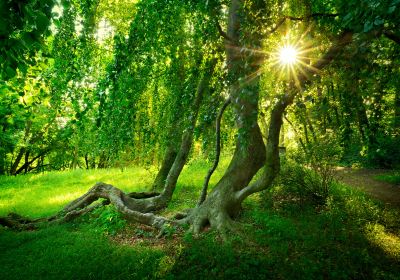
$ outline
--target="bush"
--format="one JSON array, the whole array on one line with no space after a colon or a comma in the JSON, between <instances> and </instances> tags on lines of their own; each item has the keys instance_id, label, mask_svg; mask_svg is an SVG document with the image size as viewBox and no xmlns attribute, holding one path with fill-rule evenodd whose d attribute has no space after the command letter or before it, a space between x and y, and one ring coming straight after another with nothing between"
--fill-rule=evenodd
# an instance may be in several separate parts
<instances>
[{"instance_id":1,"label":"bush","mask_svg":"<svg viewBox=\"0 0 400 280\"><path fill-rule=\"evenodd\" d=\"M302 200L312 201L318 204L324 204L329 194L330 187L333 181L333 175L325 169L324 172L322 176L309 167L305 167L295 162L291 161L286 161L282 166L280 174L277 179L276 183L281 185L289 191L297 196Z\"/></svg>"},{"instance_id":2,"label":"bush","mask_svg":"<svg viewBox=\"0 0 400 280\"><path fill-rule=\"evenodd\" d=\"M295 193L302 199L311 200L324 204L329 194L330 188L334 180L335 169L338 164L340 158L341 150L338 140L334 135L333 131L327 130L324 135L314 135L313 140L307 143L302 150L298 150L294 155L292 159L289 158L286 162L283 162L278 182L282 185L288 188Z\"/></svg>"}]
</instances>

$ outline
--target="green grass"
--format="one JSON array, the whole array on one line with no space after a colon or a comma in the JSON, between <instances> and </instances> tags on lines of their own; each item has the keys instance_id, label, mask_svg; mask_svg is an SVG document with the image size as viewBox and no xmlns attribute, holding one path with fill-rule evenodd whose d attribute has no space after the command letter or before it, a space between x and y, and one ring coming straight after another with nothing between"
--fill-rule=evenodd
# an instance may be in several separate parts
<instances>
[{"instance_id":1,"label":"green grass","mask_svg":"<svg viewBox=\"0 0 400 280\"><path fill-rule=\"evenodd\" d=\"M244 235L233 234L232 239L223 244L214 232L207 232L197 239L188 234L171 231L169 235L161 239L155 239L156 232L148 228L124 222L119 214L110 206L83 217L75 222L28 232L14 232L0 227L0 279L228 279L397 279L400 274L400 236L399 211L388 209L378 202L370 199L362 193L341 185L334 185L326 205L317 205L311 201L301 199L287 187L277 185L262 194L256 195L245 201L243 214L238 219L244 225ZM33 217L37 217L55 213L70 200L83 193L97 181L107 182L128 191L147 189L155 172L136 167L122 171L118 169L85 171L81 170L14 177L0 177L0 216L12 211ZM209 164L195 161L185 168L170 206L163 214L168 214L195 205L198 193ZM224 159L211 183L212 186L220 177L229 160Z\"/></svg>"},{"instance_id":2,"label":"green grass","mask_svg":"<svg viewBox=\"0 0 400 280\"><path fill-rule=\"evenodd\" d=\"M393 184L400 185L400 171L393 171L392 173L381 175L377 175L375 178L379 180L387 182Z\"/></svg>"}]
</instances>

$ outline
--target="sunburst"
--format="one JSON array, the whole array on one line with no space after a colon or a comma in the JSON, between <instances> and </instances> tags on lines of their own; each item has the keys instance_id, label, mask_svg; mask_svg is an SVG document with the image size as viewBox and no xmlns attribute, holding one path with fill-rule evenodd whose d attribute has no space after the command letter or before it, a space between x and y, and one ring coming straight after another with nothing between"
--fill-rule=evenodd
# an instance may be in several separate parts
<instances>
[{"instance_id":1,"label":"sunburst","mask_svg":"<svg viewBox=\"0 0 400 280\"><path fill-rule=\"evenodd\" d=\"M279 50L279 60L282 65L291 65L297 62L298 58L297 60L298 53L297 49L290 45L288 45L281 47Z\"/></svg>"},{"instance_id":2,"label":"sunburst","mask_svg":"<svg viewBox=\"0 0 400 280\"><path fill-rule=\"evenodd\" d=\"M308 76L310 73L315 72L311 64L312 59L309 55L316 49L306 43L305 37L306 33L296 37L287 34L279 41L281 41L269 55L269 61L267 64L270 69L277 69L279 79L288 80L298 86L300 86L299 76Z\"/></svg>"},{"instance_id":3,"label":"sunburst","mask_svg":"<svg viewBox=\"0 0 400 280\"><path fill-rule=\"evenodd\" d=\"M287 30L285 34L282 38L275 37L270 41L269 50L248 48L247 47L227 46L230 48L241 54L242 56L247 54L259 56L261 58L257 61L253 61L253 66L258 65L262 67L256 67L257 70L248 74L240 79L240 85L249 84L256 78L262 75L263 73L276 74L278 79L282 81L285 80L298 87L301 87L301 77L307 77L320 71L314 68L312 62L315 61L315 55L320 51L321 45L315 45L313 40L308 39L311 26L304 32L296 35Z\"/></svg>"}]
</instances>

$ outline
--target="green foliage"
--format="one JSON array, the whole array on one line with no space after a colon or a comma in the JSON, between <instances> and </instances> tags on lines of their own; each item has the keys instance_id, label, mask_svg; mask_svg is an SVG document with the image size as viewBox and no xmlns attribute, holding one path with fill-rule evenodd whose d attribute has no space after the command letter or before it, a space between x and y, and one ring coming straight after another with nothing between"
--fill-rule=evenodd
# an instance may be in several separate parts
<instances>
[{"instance_id":1,"label":"green foliage","mask_svg":"<svg viewBox=\"0 0 400 280\"><path fill-rule=\"evenodd\" d=\"M371 31L371 30L383 27L393 26L393 24L398 24L398 19L395 12L400 10L400 1L396 0L376 1L364 0L362 1L338 1L338 9L345 14L342 18L342 27L349 28L357 32L362 32L366 33Z\"/></svg>"},{"instance_id":2,"label":"green foliage","mask_svg":"<svg viewBox=\"0 0 400 280\"><path fill-rule=\"evenodd\" d=\"M127 224L126 220L124 220L122 215L116 210L114 206L108 205L109 206L102 207L97 209L90 214L89 219L94 221L93 224L94 230L105 234L106 235L116 235L120 231L125 228Z\"/></svg>"},{"instance_id":3,"label":"green foliage","mask_svg":"<svg viewBox=\"0 0 400 280\"><path fill-rule=\"evenodd\" d=\"M400 171L395 171L389 174L382 175L378 175L377 174L376 179L387 182L393 184L400 185Z\"/></svg>"},{"instance_id":4,"label":"green foliage","mask_svg":"<svg viewBox=\"0 0 400 280\"><path fill-rule=\"evenodd\" d=\"M327 174L326 172L324 176L311 169L294 162L288 161L283 164L279 175L275 183L282 186L283 188L287 190L289 194L293 194L298 198L304 201L314 202L318 204L324 204L329 195L330 190L333 180L332 174Z\"/></svg>"},{"instance_id":5,"label":"green foliage","mask_svg":"<svg viewBox=\"0 0 400 280\"><path fill-rule=\"evenodd\" d=\"M284 188L288 188L289 192L293 192L300 198L304 200L314 201L318 204L324 204L329 195L331 186L334 182L334 172L340 158L341 150L336 137L331 130L326 130L324 134L320 135L311 129L312 137L305 135L306 143L302 142L302 146L292 154L287 155L288 159L283 161L281 165L281 170L276 183Z\"/></svg>"},{"instance_id":6,"label":"green foliage","mask_svg":"<svg viewBox=\"0 0 400 280\"><path fill-rule=\"evenodd\" d=\"M400 137L392 137L389 135L377 135L375 139L376 142L366 151L362 151L365 155L366 166L376 167L391 168L400 168Z\"/></svg>"},{"instance_id":7,"label":"green foliage","mask_svg":"<svg viewBox=\"0 0 400 280\"><path fill-rule=\"evenodd\" d=\"M43 39L49 35L48 28L50 24L51 16L51 10L54 4L54 0L42 0L20 1L3 0L0 5L0 80L7 80L12 78L17 75L17 70L26 73L28 66L35 64L34 56L36 52L44 48Z\"/></svg>"}]
</instances>

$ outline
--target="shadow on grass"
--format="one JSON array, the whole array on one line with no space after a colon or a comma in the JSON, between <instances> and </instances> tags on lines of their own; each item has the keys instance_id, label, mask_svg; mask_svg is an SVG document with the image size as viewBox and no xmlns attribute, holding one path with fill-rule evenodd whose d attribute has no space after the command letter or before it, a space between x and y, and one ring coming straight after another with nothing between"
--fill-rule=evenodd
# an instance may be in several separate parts
<instances>
[{"instance_id":1,"label":"shadow on grass","mask_svg":"<svg viewBox=\"0 0 400 280\"><path fill-rule=\"evenodd\" d=\"M252 240L250 244L238 236L234 236L231 242L222 244L212 232L197 240L189 237L185 243L185 248L176 260L167 278L174 279L398 279L400 272L400 228L397 210L387 209L358 192L354 192L342 186L338 186L324 207L306 201L302 201L279 190L272 190L260 201L251 201L245 204L246 209L240 220L250 225L245 233L246 238Z\"/></svg>"},{"instance_id":2,"label":"shadow on grass","mask_svg":"<svg viewBox=\"0 0 400 280\"><path fill-rule=\"evenodd\" d=\"M140 279L153 278L160 260L164 255L161 250L155 250L151 248L122 246L110 243L108 239L99 235L86 231L73 231L69 225L55 226L35 232L24 232L18 233L7 231L0 232L0 261L1 265L0 274L0 279Z\"/></svg>"}]
</instances>

